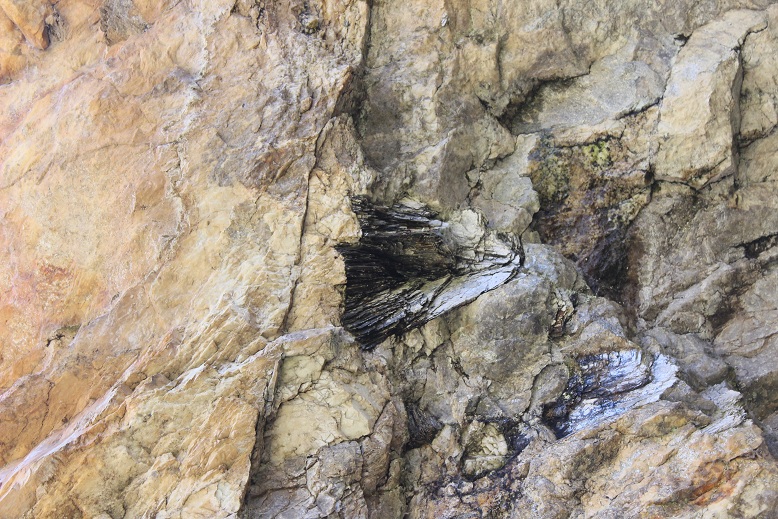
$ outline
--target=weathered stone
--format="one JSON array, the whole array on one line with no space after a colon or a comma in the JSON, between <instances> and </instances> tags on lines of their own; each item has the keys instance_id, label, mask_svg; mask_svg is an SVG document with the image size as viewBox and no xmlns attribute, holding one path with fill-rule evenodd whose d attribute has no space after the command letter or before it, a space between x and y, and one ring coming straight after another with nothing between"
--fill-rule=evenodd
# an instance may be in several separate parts
<instances>
[{"instance_id":1,"label":"weathered stone","mask_svg":"<svg viewBox=\"0 0 778 519\"><path fill-rule=\"evenodd\" d=\"M778 12L770 0L639 2L632 0L568 0L238 1L62 0L57 2L0 0L0 471L0 518L121 517L368 517L560 517L772 517L778 506L776 367L778 216L776 197L775 37ZM372 324L400 319L367 342L356 323ZM354 278L353 259L372 267Z\"/></svg>"},{"instance_id":2,"label":"weathered stone","mask_svg":"<svg viewBox=\"0 0 778 519\"><path fill-rule=\"evenodd\" d=\"M473 205L484 214L490 228L520 236L529 226L534 215L539 209L538 195L534 190L529 176L527 160L528 151L534 147L535 139L531 137L525 140L520 136L516 151L490 169L479 173L474 179L476 194L473 198Z\"/></svg>"},{"instance_id":3,"label":"weathered stone","mask_svg":"<svg viewBox=\"0 0 778 519\"><path fill-rule=\"evenodd\" d=\"M24 67L26 61L22 55L22 47L23 37L21 33L4 11L0 10L0 84L6 82Z\"/></svg>"},{"instance_id":4,"label":"weathered stone","mask_svg":"<svg viewBox=\"0 0 778 519\"><path fill-rule=\"evenodd\" d=\"M713 353L713 347L705 341L694 335L687 335L679 336L661 328L655 328L646 333L645 339L649 341L649 348L651 341L656 341L663 352L676 360L686 381L695 387L701 390L705 388L722 382L728 374L728 365Z\"/></svg>"},{"instance_id":5,"label":"weathered stone","mask_svg":"<svg viewBox=\"0 0 778 519\"><path fill-rule=\"evenodd\" d=\"M514 281L482 296L474 302L453 315L449 328L453 330L451 341L453 353L468 379L477 377L492 381L479 404L479 412L489 417L509 416L513 417L521 415L529 405L533 380L549 360L548 336L553 316L551 306L552 290L549 282L536 274L522 274Z\"/></svg>"},{"instance_id":6,"label":"weathered stone","mask_svg":"<svg viewBox=\"0 0 778 519\"><path fill-rule=\"evenodd\" d=\"M778 285L778 273L774 270L753 284L748 291L739 298L740 311L725 325L714 341L714 349L733 369L748 406L757 419L765 420L778 411L778 399L775 394L778 387L778 367L774 361L778 352L775 318L778 314L778 299L776 299L776 289ZM778 433L774 427L770 426L767 429L773 443Z\"/></svg>"},{"instance_id":7,"label":"weathered stone","mask_svg":"<svg viewBox=\"0 0 778 519\"><path fill-rule=\"evenodd\" d=\"M158 14L149 30L114 46L107 56L89 5L59 3L71 33L41 56L41 83L30 75L4 86L2 163L3 249L9 254L0 267L4 296L2 303L3 411L4 516L66 516L80 507L90 517L123 509L136 517L147 513L222 516L238 513L248 479L258 420L265 414L263 387L270 387L275 362L272 355L258 355L259 372L246 363L269 341L288 332L284 324L297 267L309 178L316 142L346 89L349 67L359 62L366 19L363 4L341 4L327 14L331 30L343 35L338 45L322 46L293 31L284 5L276 4L263 20L264 31L230 11L230 4L177 5ZM296 85L312 87L318 103L294 122L287 118L288 102L270 92L294 94ZM146 474L156 463L167 467L163 483ZM304 62L325 62L318 73L296 66ZM298 50L293 59L280 57L279 49L291 45ZM273 143L255 133L262 125L272 129ZM278 181L262 193L256 187L267 177ZM154 460L172 451L174 462ZM10 414L26 407L28 418ZM15 487L22 478L35 484ZM157 445L160 453L141 454Z\"/></svg>"},{"instance_id":8,"label":"weathered stone","mask_svg":"<svg viewBox=\"0 0 778 519\"><path fill-rule=\"evenodd\" d=\"M766 136L778 125L778 78L776 58L778 47L778 7L773 6L767 10L767 27L762 31L748 35L742 47L743 79L740 101L741 118L740 125L740 138L749 141Z\"/></svg>"},{"instance_id":9,"label":"weathered stone","mask_svg":"<svg viewBox=\"0 0 778 519\"><path fill-rule=\"evenodd\" d=\"M511 122L513 132L521 134L533 133L543 130L568 130L578 127L595 127L602 123L646 110L650 106L657 104L663 96L669 65L665 60L653 65L635 58L638 52L649 54L648 58L658 59L668 52L658 41L631 41L616 53L605 57L592 64L588 73L565 82L553 82L542 86L530 102L524 104Z\"/></svg>"},{"instance_id":10,"label":"weathered stone","mask_svg":"<svg viewBox=\"0 0 778 519\"><path fill-rule=\"evenodd\" d=\"M481 422L472 422L464 433L463 440L466 447L463 470L463 474L472 477L501 468L507 460L508 446L504 437L495 425Z\"/></svg>"},{"instance_id":11,"label":"weathered stone","mask_svg":"<svg viewBox=\"0 0 778 519\"><path fill-rule=\"evenodd\" d=\"M48 0L2 0L0 3L0 8L5 14L19 29L30 44L42 50L49 46L49 37L46 25L51 23L50 18L53 12L51 4Z\"/></svg>"},{"instance_id":12,"label":"weathered stone","mask_svg":"<svg viewBox=\"0 0 778 519\"><path fill-rule=\"evenodd\" d=\"M639 517L647 512L663 517L691 517L720 510L749 517L769 516L775 496L776 469L773 462L760 456L750 461L729 453L755 451L761 442L758 430L750 423L723 413L708 425L697 425L695 415L677 404L657 402L625 414L613 424L573 435L561 441L551 444L536 440L497 474L490 474L466 486L453 481L437 490L427 490L411 502L414 517L432 517L455 510L460 514L473 516L495 514L500 517L524 517L529 509L536 517Z\"/></svg>"},{"instance_id":13,"label":"weathered stone","mask_svg":"<svg viewBox=\"0 0 778 519\"><path fill-rule=\"evenodd\" d=\"M658 179L685 182L698 188L713 180L734 173L737 160L734 140L740 130L740 109L738 104L743 74L739 50L748 35L766 28L766 15L761 11L730 11L725 16L695 31L680 51L673 65L666 93L663 98L657 130L658 136L655 171ZM708 90L700 91L701 86Z\"/></svg>"},{"instance_id":14,"label":"weathered stone","mask_svg":"<svg viewBox=\"0 0 778 519\"><path fill-rule=\"evenodd\" d=\"M561 252L578 263L595 291L617 297L626 273L624 238L627 228L651 197L647 134L655 124L656 110L649 110L644 113L622 121L612 128L587 136L583 143L573 144L566 142L569 136L560 137L560 141L545 139L540 141L530 154L529 173L540 199L540 208L535 224L542 240L558 246Z\"/></svg>"}]
</instances>

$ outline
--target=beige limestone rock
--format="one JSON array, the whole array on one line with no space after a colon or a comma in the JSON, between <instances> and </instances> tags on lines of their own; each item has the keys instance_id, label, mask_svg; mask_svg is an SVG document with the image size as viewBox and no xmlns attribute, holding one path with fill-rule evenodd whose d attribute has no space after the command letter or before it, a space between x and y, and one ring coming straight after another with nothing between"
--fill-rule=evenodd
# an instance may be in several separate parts
<instances>
[{"instance_id":1,"label":"beige limestone rock","mask_svg":"<svg viewBox=\"0 0 778 519\"><path fill-rule=\"evenodd\" d=\"M640 112L659 102L664 93L669 63L648 63L639 59L638 52L648 52L633 39L614 54L606 56L592 64L587 74L572 79L569 85L561 85L553 82L542 86L529 102L524 105L513 121L513 131L522 134L551 128L556 130L595 126L608 120L619 119L629 114ZM658 42L652 42L655 49L654 59L664 50Z\"/></svg>"},{"instance_id":2,"label":"beige limestone rock","mask_svg":"<svg viewBox=\"0 0 778 519\"><path fill-rule=\"evenodd\" d=\"M529 406L533 379L549 361L547 339L552 317L551 303L552 291L548 281L537 275L520 275L519 281L510 283L482 296L466 308L456 312L451 318L455 324L449 324L452 334L452 350L464 373L470 378L481 377L491 382L479 405L479 411L486 416L518 416Z\"/></svg>"},{"instance_id":3,"label":"beige limestone rock","mask_svg":"<svg viewBox=\"0 0 778 519\"><path fill-rule=\"evenodd\" d=\"M774 270L772 266L772 237L776 229L769 172L774 168L766 165L773 158L771 139L763 139L746 148L739 173L743 185L735 192L735 203L711 197L697 207L685 196L671 195L655 200L662 215L658 220L656 211L650 208L637 228L643 233L653 226L651 233L640 238L642 243L651 244L645 252L640 280L643 284L638 300L647 319L666 324L678 334L696 334L688 339L665 341L689 372L692 382L715 381L721 378L721 361L726 363L746 396L745 403L759 420L767 419L776 411L772 398L775 376L771 350L769 339L773 306ZM685 221L686 231L670 232L667 240L651 240L650 236L660 236L668 224L675 226ZM769 444L774 446L774 428L763 424ZM718 356L721 360L704 359L711 354ZM655 272L649 277L641 277L650 271Z\"/></svg>"},{"instance_id":4,"label":"beige limestone rock","mask_svg":"<svg viewBox=\"0 0 778 519\"><path fill-rule=\"evenodd\" d=\"M680 51L674 63L662 102L657 130L656 175L658 179L687 182L694 187L700 187L719 177L733 173L736 166L734 139L740 130L740 110L738 104L743 72L740 55L740 48L748 35L766 28L765 12L735 10L695 31Z\"/></svg>"},{"instance_id":5,"label":"beige limestone rock","mask_svg":"<svg viewBox=\"0 0 778 519\"><path fill-rule=\"evenodd\" d=\"M749 35L743 45L742 51L743 61L743 83L740 95L740 108L741 112L740 133L742 139L750 140L766 136L778 123L778 101L775 94L778 81L776 74L776 48L778 48L778 39L776 35L776 25L778 25L778 8L774 6L767 10L768 18L768 24L765 30Z\"/></svg>"},{"instance_id":6,"label":"beige limestone rock","mask_svg":"<svg viewBox=\"0 0 778 519\"><path fill-rule=\"evenodd\" d=\"M535 146L535 137L519 138L516 151L490 169L474 175L475 191L472 204L483 213L488 221L488 226L499 231L520 235L529 227L533 216L539 209L538 195L533 188L528 172L527 152Z\"/></svg>"},{"instance_id":7,"label":"beige limestone rock","mask_svg":"<svg viewBox=\"0 0 778 519\"><path fill-rule=\"evenodd\" d=\"M221 370L201 367L187 371L178 380L140 384L133 391L125 386L115 388L64 431L51 437L20 463L5 469L1 516L18 518L20 510L27 517L97 516L102 513L135 517L151 513L164 517L209 515L221 518L236 513L242 505L242 495L249 467L258 416L256 401L265 397L273 369L277 366L277 357L264 349L243 362L224 365ZM42 485L47 491L35 493L34 489Z\"/></svg>"},{"instance_id":8,"label":"beige limestone rock","mask_svg":"<svg viewBox=\"0 0 778 519\"><path fill-rule=\"evenodd\" d=\"M0 10L0 83L4 83L24 67L26 61L22 55L22 43L23 37L21 33L10 18L6 15L4 11Z\"/></svg>"},{"instance_id":9,"label":"beige limestone rock","mask_svg":"<svg viewBox=\"0 0 778 519\"><path fill-rule=\"evenodd\" d=\"M376 488L388 469L390 447L395 434L397 411L390 399L386 379L363 361L355 344L333 330L328 341L309 342L284 359L278 372L275 397L271 395L268 401L275 408L268 417L260 463L255 466L245 508L249 516L273 515L295 517L310 515L317 518L345 508L349 517L364 517L367 511L366 497L376 493Z\"/></svg>"},{"instance_id":10,"label":"beige limestone rock","mask_svg":"<svg viewBox=\"0 0 778 519\"><path fill-rule=\"evenodd\" d=\"M295 31L296 19L285 4L267 8L259 26L231 12L228 3L171 6L157 14L147 31L114 43L108 54L101 36L99 8L74 1L60 6L72 33L48 49L39 81L30 69L4 89L2 158L3 264L3 373L3 516L56 517L63 513L144 515L227 516L242 508L259 418L264 417L263 388L272 387L275 357L258 353L265 343L289 331L288 314L300 244L313 150L348 83L349 67L359 62L366 18L364 3L342 4L322 11L322 42ZM302 94L315 100L303 116L284 99ZM277 51L295 40L299 54L290 62ZM319 60L319 67L306 71L294 64ZM263 136L256 131L263 126L274 129Z\"/></svg>"},{"instance_id":11,"label":"beige limestone rock","mask_svg":"<svg viewBox=\"0 0 778 519\"><path fill-rule=\"evenodd\" d=\"M576 110L567 117L593 125L598 117L622 115L650 104L661 94L670 63L677 50L673 37L689 33L733 8L765 9L767 1L713 1L702 4L690 1L651 5L628 2L604 1L593 2L537 0L496 4L482 1L445 2L420 0L408 3L378 2L372 8L372 37L366 65L366 102L358 121L368 163L385 173L376 188L387 198L394 198L409 189L445 208L456 205L465 191L465 173L496 157L484 150L506 141L493 131L495 115L508 124L537 86L579 78L590 102L576 104L575 100L582 96L567 96L554 113ZM625 88L609 87L615 70ZM438 185L444 185L453 199L445 200L436 190Z\"/></svg>"},{"instance_id":12,"label":"beige limestone rock","mask_svg":"<svg viewBox=\"0 0 778 519\"><path fill-rule=\"evenodd\" d=\"M5 14L19 29L30 44L42 50L47 48L50 43L46 25L52 22L51 18L53 11L51 4L48 0L3 0L0 3L0 8Z\"/></svg>"}]
</instances>

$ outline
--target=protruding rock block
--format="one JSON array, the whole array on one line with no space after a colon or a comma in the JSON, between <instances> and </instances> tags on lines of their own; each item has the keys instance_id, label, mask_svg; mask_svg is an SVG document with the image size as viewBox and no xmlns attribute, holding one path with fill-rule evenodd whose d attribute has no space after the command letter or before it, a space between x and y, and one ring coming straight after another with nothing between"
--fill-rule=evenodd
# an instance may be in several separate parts
<instances>
[{"instance_id":1,"label":"protruding rock block","mask_svg":"<svg viewBox=\"0 0 778 519\"><path fill-rule=\"evenodd\" d=\"M30 44L42 50L49 46L49 38L47 28L47 18L52 15L53 11L51 4L48 0L0 0L0 7L5 13L17 26Z\"/></svg>"},{"instance_id":2,"label":"protruding rock block","mask_svg":"<svg viewBox=\"0 0 778 519\"><path fill-rule=\"evenodd\" d=\"M695 31L679 53L672 69L666 92L661 105L655 168L656 177L661 180L684 182L696 188L702 187L712 180L734 173L736 166L735 138L739 132L740 124L739 97L743 74L739 50L748 34L766 27L766 16L764 12L737 9Z\"/></svg>"}]
</instances>

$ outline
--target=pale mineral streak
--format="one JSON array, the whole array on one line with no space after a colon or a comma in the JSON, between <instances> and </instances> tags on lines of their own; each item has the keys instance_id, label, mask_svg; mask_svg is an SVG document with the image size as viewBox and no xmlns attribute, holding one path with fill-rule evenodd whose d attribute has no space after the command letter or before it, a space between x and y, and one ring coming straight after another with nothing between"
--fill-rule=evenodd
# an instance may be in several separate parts
<instances>
[{"instance_id":1,"label":"pale mineral streak","mask_svg":"<svg viewBox=\"0 0 778 519\"><path fill-rule=\"evenodd\" d=\"M635 0L337 0L163 0L0 0L0 518L427 518L775 518L778 505L778 6L770 0L639 2ZM394 239L391 232L370 244L371 223L359 206L365 202L422 223L421 240ZM352 318L365 324L390 323L368 338ZM359 274L349 262L356 258L371 267Z\"/></svg>"}]
</instances>

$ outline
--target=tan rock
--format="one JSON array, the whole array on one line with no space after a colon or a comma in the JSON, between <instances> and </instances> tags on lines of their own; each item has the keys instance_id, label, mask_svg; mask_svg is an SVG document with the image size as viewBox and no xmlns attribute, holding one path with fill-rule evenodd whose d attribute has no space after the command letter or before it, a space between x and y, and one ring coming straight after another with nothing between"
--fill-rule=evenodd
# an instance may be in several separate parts
<instances>
[{"instance_id":1,"label":"tan rock","mask_svg":"<svg viewBox=\"0 0 778 519\"><path fill-rule=\"evenodd\" d=\"M10 18L0 9L0 83L6 82L22 69L26 63L21 51L23 36Z\"/></svg>"},{"instance_id":2,"label":"tan rock","mask_svg":"<svg viewBox=\"0 0 778 519\"><path fill-rule=\"evenodd\" d=\"M778 307L772 294L777 281L776 273L772 272L755 282L740 299L742 311L728 321L714 341L715 351L724 357L726 361L734 370L743 392L750 403L749 407L757 419L764 420L778 409L775 389L778 382L778 369L772 361L778 353L778 342L775 337L776 328L774 319L778 316ZM778 438L778 430L770 428L771 442Z\"/></svg>"},{"instance_id":3,"label":"tan rock","mask_svg":"<svg viewBox=\"0 0 778 519\"><path fill-rule=\"evenodd\" d=\"M0 0L0 429L0 518L119 517L597 517L764 517L777 507L778 470L762 444L776 445L772 330L775 319L775 136L771 111L773 11L764 0L657 3L562 0L366 2L231 0L209 2L60 0L57 4ZM340 246L357 247L364 232L351 208L353 197L388 207L401 198L408 208L431 207L441 213L441 240L460 245L463 257L488 264L523 239L525 257L511 256L511 267L472 286L461 272L423 283L436 294L429 320L364 352L340 323L348 281ZM652 179L652 171L686 167L681 159L652 155L651 139L680 140L672 149L688 159L689 148L678 132L656 137L658 120L678 129L667 109L687 96L716 109L688 119L716 137L700 145L706 164L723 154L737 172L700 190ZM712 85L682 81L681 72L697 65ZM626 298L627 309L602 296L603 286ZM704 167L682 181L708 180ZM729 388L730 368L744 396ZM743 92L739 92L738 60L743 59ZM595 282L593 296L579 268Z\"/></svg>"},{"instance_id":4,"label":"tan rock","mask_svg":"<svg viewBox=\"0 0 778 519\"><path fill-rule=\"evenodd\" d=\"M538 276L527 276L518 283L510 283L484 295L470 305L452 315L449 327L452 331L452 349L463 371L470 377L480 376L490 381L489 388L480 403L482 413L488 416L515 416L524 412L529 405L533 379L548 361L547 337L553 316L550 308L551 292L548 281Z\"/></svg>"},{"instance_id":5,"label":"tan rock","mask_svg":"<svg viewBox=\"0 0 778 519\"><path fill-rule=\"evenodd\" d=\"M778 101L775 96L777 80L776 73L776 49L778 45L778 37L776 37L776 26L778 22L778 9L773 6L768 11L768 25L765 30L749 35L744 43L742 51L743 61L743 82L740 101L741 118L740 129L741 137L750 140L767 135L778 123Z\"/></svg>"},{"instance_id":6,"label":"tan rock","mask_svg":"<svg viewBox=\"0 0 778 519\"><path fill-rule=\"evenodd\" d=\"M1 0L0 7L9 19L14 22L30 44L40 49L46 49L49 45L49 38L46 25L51 21L47 19L53 14L52 6L48 0L35 0L31 1L19 0Z\"/></svg>"},{"instance_id":7,"label":"tan rock","mask_svg":"<svg viewBox=\"0 0 778 519\"><path fill-rule=\"evenodd\" d=\"M70 38L50 50L39 83L31 72L7 87L1 104L15 109L3 112L2 170L3 250L12 255L2 261L3 307L3 348L3 413L27 407L29 419L2 420L4 516L57 517L79 508L92 516L107 513L227 516L238 511L249 475L258 417L264 416L263 391L273 382L274 356L259 353L266 341L283 333L297 259L313 149L347 82L349 64L358 63L365 19L363 3L341 5L324 13L324 34L338 35L339 48L320 46L294 30L294 18L279 4L263 18L264 31L223 4L172 7L160 13L146 32L114 44L108 55L99 32L99 18L83 4L63 2L61 13L70 25ZM299 61L317 61L312 56L333 56L332 66L296 75L297 67L274 52L287 37L298 41ZM288 119L286 101L268 96L276 87L299 93L307 84L316 101L303 118ZM269 175L281 179L270 192L256 189ZM254 133L262 124L275 128L270 142ZM342 32L330 20L349 23ZM48 485L51 492L35 493L39 485ZM272 73L254 75L262 66ZM18 487L22 479L37 483Z\"/></svg>"},{"instance_id":8,"label":"tan rock","mask_svg":"<svg viewBox=\"0 0 778 519\"><path fill-rule=\"evenodd\" d=\"M484 213L490 227L500 231L520 235L527 229L539 207L538 195L532 187L532 182L529 176L527 157L537 142L533 136L528 138L519 138L516 151L493 168L479 173L475 182L478 190L472 204Z\"/></svg>"},{"instance_id":9,"label":"tan rock","mask_svg":"<svg viewBox=\"0 0 778 519\"><path fill-rule=\"evenodd\" d=\"M646 517L651 515L679 518L736 514L752 517L771 513L770 504L775 498L775 482L778 477L774 464L755 452L760 443L758 430L750 423L731 423L723 430L694 426L693 417L677 406L658 403L625 415L610 427L575 435L550 446L537 440L502 470L499 478L482 478L470 484L452 482L436 491L428 492L412 501L411 517L433 517L455 511L460 514L499 514L503 517L525 517L529 510L533 517ZM752 451L751 459L742 455Z\"/></svg>"},{"instance_id":10,"label":"tan rock","mask_svg":"<svg viewBox=\"0 0 778 519\"><path fill-rule=\"evenodd\" d=\"M763 12L749 11L731 11L723 17L695 31L681 50L675 60L661 108L657 130L656 175L658 179L687 182L694 187L701 187L709 181L734 172L737 160L734 156L733 143L740 126L739 93L743 74L738 51L748 35L766 27L766 17Z\"/></svg>"}]
</instances>

